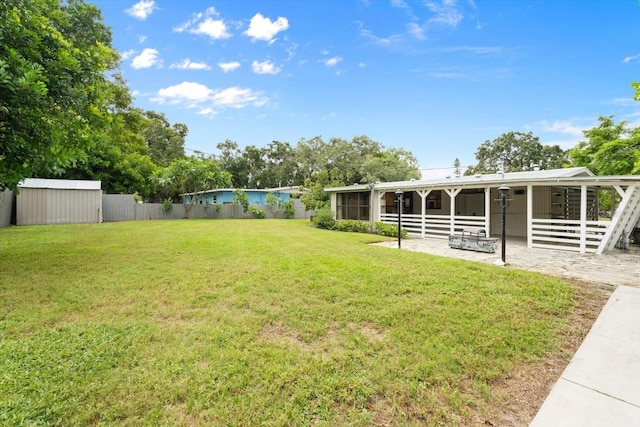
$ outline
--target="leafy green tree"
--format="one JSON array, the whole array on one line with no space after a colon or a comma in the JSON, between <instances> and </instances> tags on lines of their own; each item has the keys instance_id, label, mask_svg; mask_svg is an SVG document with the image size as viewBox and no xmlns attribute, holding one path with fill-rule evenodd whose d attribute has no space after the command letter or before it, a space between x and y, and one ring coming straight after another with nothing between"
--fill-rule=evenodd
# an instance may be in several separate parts
<instances>
[{"instance_id":1,"label":"leafy green tree","mask_svg":"<svg viewBox=\"0 0 640 427\"><path fill-rule=\"evenodd\" d=\"M144 200L155 194L155 182L153 177L158 168L149 156L149 149L142 134L142 130L148 120L139 109L132 106L132 99L129 90L120 75L115 75L105 86L104 97L109 113L96 118L92 124L93 142L85 149L85 155L72 166L67 168L61 177L72 179L89 179L102 181L102 190L108 193L138 193ZM56 176L44 174L43 177Z\"/></svg>"},{"instance_id":2,"label":"leafy green tree","mask_svg":"<svg viewBox=\"0 0 640 427\"><path fill-rule=\"evenodd\" d=\"M384 151L377 154L368 156L361 165L361 170L360 174L364 183L401 181L412 179L419 179L421 176L417 160L412 153L402 149L393 148L386 151Z\"/></svg>"},{"instance_id":3,"label":"leafy green tree","mask_svg":"<svg viewBox=\"0 0 640 427\"><path fill-rule=\"evenodd\" d=\"M86 148L92 143L92 123L106 112L103 100L106 78L104 72L117 66L118 53L111 47L111 34L109 28L103 24L100 9L81 0L5 0L0 3L0 189L9 188L16 190L17 185L23 178L60 172L86 156Z\"/></svg>"},{"instance_id":4,"label":"leafy green tree","mask_svg":"<svg viewBox=\"0 0 640 427\"><path fill-rule=\"evenodd\" d=\"M249 198L245 191L241 189L234 189L233 194L233 204L235 205L239 205L242 207L243 213L247 212L249 209Z\"/></svg>"},{"instance_id":5,"label":"leafy green tree","mask_svg":"<svg viewBox=\"0 0 640 427\"><path fill-rule=\"evenodd\" d=\"M170 188L181 196L184 204L185 210L184 218L189 218L191 207L200 199L202 192L211 189L224 187L228 187L231 183L230 175L226 172L221 170L217 162L203 160L192 157L182 159L175 159L168 167L163 169L158 176L158 181L161 186Z\"/></svg>"},{"instance_id":6,"label":"leafy green tree","mask_svg":"<svg viewBox=\"0 0 640 427\"><path fill-rule=\"evenodd\" d=\"M589 130L583 131L586 141L582 141L568 152L573 166L585 166L598 175L617 175L640 174L640 128L629 129L626 121L614 123L614 116L600 116L599 125Z\"/></svg>"},{"instance_id":7,"label":"leafy green tree","mask_svg":"<svg viewBox=\"0 0 640 427\"><path fill-rule=\"evenodd\" d=\"M145 140L148 147L151 160L157 165L161 167L167 167L173 160L185 157L184 149L185 139L188 133L188 128L185 124L177 123L171 125L164 114L153 111L145 111L144 115L147 119L142 126L141 133Z\"/></svg>"},{"instance_id":8,"label":"leafy green tree","mask_svg":"<svg viewBox=\"0 0 640 427\"><path fill-rule=\"evenodd\" d=\"M508 132L491 141L486 141L477 149L475 156L478 163L466 170L465 174L470 175L478 173L496 173L503 164L504 172L515 172L532 170L536 167L543 169L550 169L561 168L567 161L567 153L557 145L550 146L540 144L539 138L530 133Z\"/></svg>"},{"instance_id":9,"label":"leafy green tree","mask_svg":"<svg viewBox=\"0 0 640 427\"><path fill-rule=\"evenodd\" d=\"M635 91L634 100L639 101L640 101L640 82L635 82L630 85L634 88Z\"/></svg>"},{"instance_id":10,"label":"leafy green tree","mask_svg":"<svg viewBox=\"0 0 640 427\"><path fill-rule=\"evenodd\" d=\"M236 142L228 139L216 145L221 154L215 158L219 163L221 168L231 174L232 178L232 186L235 188L246 188L249 182L248 178L250 174L248 163L244 157L242 152Z\"/></svg>"},{"instance_id":11,"label":"leafy green tree","mask_svg":"<svg viewBox=\"0 0 640 427\"><path fill-rule=\"evenodd\" d=\"M319 171L312 175L312 177L306 179L304 186L307 191L300 198L307 211L312 210L317 211L321 209L330 207L330 194L323 190L328 187L337 187L345 185L344 176L337 169L333 169L330 173L325 170Z\"/></svg>"}]
</instances>

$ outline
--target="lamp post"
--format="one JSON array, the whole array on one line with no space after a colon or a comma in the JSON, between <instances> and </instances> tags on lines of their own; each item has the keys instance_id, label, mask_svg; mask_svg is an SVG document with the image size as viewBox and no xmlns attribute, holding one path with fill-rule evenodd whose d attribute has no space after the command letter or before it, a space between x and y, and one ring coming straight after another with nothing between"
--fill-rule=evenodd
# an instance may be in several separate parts
<instances>
[{"instance_id":1,"label":"lamp post","mask_svg":"<svg viewBox=\"0 0 640 427\"><path fill-rule=\"evenodd\" d=\"M502 264L505 265L506 263L506 217L507 195L510 187L503 185L497 189L500 191L501 207L501 233L502 249L501 254Z\"/></svg>"},{"instance_id":2,"label":"lamp post","mask_svg":"<svg viewBox=\"0 0 640 427\"><path fill-rule=\"evenodd\" d=\"M402 211L403 191L399 189L395 192L398 204L398 247L400 250L401 246L401 231Z\"/></svg>"}]
</instances>

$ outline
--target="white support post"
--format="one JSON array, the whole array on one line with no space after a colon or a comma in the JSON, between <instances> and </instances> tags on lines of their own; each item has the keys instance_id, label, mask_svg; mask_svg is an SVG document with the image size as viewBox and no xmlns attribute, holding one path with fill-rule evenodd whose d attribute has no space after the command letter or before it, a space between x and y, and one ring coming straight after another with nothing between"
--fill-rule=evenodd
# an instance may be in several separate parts
<instances>
[{"instance_id":1,"label":"white support post","mask_svg":"<svg viewBox=\"0 0 640 427\"><path fill-rule=\"evenodd\" d=\"M526 190L527 194L527 247L532 249L533 241L533 228L532 224L533 220L533 186L529 183Z\"/></svg>"},{"instance_id":2,"label":"white support post","mask_svg":"<svg viewBox=\"0 0 640 427\"><path fill-rule=\"evenodd\" d=\"M421 199L421 237L425 239L426 229L426 203L427 197L430 193L433 190L419 190L416 192L420 195Z\"/></svg>"},{"instance_id":3,"label":"white support post","mask_svg":"<svg viewBox=\"0 0 640 427\"><path fill-rule=\"evenodd\" d=\"M460 188L456 189L455 187L451 189L445 189L446 193L450 196L450 234L454 235L455 231L455 218L456 214L455 207L455 199L462 189Z\"/></svg>"},{"instance_id":4,"label":"white support post","mask_svg":"<svg viewBox=\"0 0 640 427\"><path fill-rule=\"evenodd\" d=\"M485 222L486 236L490 238L491 232L490 228L491 220L491 188L489 187L485 187L485 198L484 202L485 208Z\"/></svg>"},{"instance_id":5,"label":"white support post","mask_svg":"<svg viewBox=\"0 0 640 427\"><path fill-rule=\"evenodd\" d=\"M587 205L587 185L583 184L581 187L580 212L580 253L586 253L586 237Z\"/></svg>"}]
</instances>

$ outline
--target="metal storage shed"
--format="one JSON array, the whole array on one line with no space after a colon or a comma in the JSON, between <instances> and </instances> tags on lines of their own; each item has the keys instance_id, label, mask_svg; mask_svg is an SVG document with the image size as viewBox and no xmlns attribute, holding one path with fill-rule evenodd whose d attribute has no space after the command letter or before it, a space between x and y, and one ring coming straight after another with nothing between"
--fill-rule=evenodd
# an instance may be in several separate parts
<instances>
[{"instance_id":1,"label":"metal storage shed","mask_svg":"<svg viewBox=\"0 0 640 427\"><path fill-rule=\"evenodd\" d=\"M44 179L32 179L24 179L18 186L19 190L16 200L16 225L56 224L97 223L102 222L102 194L101 181Z\"/></svg>"}]
</instances>

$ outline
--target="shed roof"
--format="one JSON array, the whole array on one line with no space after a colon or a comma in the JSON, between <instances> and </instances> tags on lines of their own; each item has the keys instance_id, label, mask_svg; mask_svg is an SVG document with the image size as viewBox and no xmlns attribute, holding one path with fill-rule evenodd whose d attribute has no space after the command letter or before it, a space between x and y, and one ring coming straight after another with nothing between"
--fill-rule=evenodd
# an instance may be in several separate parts
<instances>
[{"instance_id":1,"label":"shed roof","mask_svg":"<svg viewBox=\"0 0 640 427\"><path fill-rule=\"evenodd\" d=\"M26 178L18 184L18 188L50 189L59 189L82 190L101 190L101 181L79 180L49 179L33 178Z\"/></svg>"}]
</instances>

